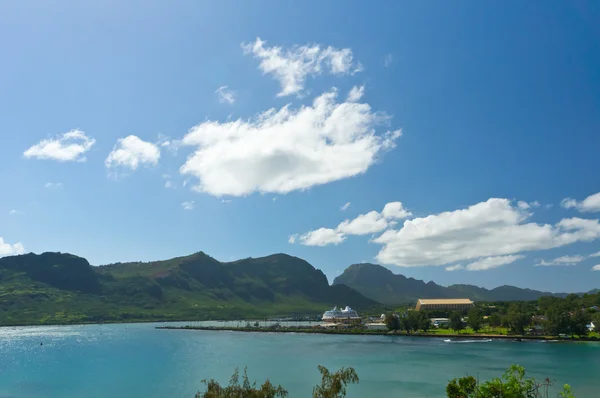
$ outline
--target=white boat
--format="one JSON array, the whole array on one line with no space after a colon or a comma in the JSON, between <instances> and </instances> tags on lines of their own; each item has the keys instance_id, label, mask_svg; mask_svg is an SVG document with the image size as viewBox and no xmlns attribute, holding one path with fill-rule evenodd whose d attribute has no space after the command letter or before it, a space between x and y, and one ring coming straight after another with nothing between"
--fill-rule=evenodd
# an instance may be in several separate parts
<instances>
[{"instance_id":1,"label":"white boat","mask_svg":"<svg viewBox=\"0 0 600 398\"><path fill-rule=\"evenodd\" d=\"M339 310L336 305L332 310L325 311L322 317L322 322L337 323L343 323L360 321L361 319L357 312L348 306L341 310Z\"/></svg>"}]
</instances>

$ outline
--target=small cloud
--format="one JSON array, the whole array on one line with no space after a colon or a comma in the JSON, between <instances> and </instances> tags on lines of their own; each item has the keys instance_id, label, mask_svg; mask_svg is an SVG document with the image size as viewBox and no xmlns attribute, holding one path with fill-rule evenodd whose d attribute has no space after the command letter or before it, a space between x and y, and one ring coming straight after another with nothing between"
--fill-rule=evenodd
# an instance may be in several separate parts
<instances>
[{"instance_id":1,"label":"small cloud","mask_svg":"<svg viewBox=\"0 0 600 398\"><path fill-rule=\"evenodd\" d=\"M447 271L455 271L464 269L464 267L462 265L458 264L457 265L449 266L444 269Z\"/></svg>"},{"instance_id":2,"label":"small cloud","mask_svg":"<svg viewBox=\"0 0 600 398\"><path fill-rule=\"evenodd\" d=\"M17 255L25 253L25 249L22 243L18 242L19 243L12 244L5 242L3 238L1 236L0 239L0 257L6 256Z\"/></svg>"},{"instance_id":3,"label":"small cloud","mask_svg":"<svg viewBox=\"0 0 600 398\"><path fill-rule=\"evenodd\" d=\"M296 244L295 243L298 236L298 234L292 234L294 235L290 235L288 239L288 243L292 244Z\"/></svg>"},{"instance_id":4,"label":"small cloud","mask_svg":"<svg viewBox=\"0 0 600 398\"><path fill-rule=\"evenodd\" d=\"M348 48L339 49L330 46L324 47L317 44L312 45L294 46L290 48L285 48L277 46L267 47L265 41L258 38L252 43L241 43L244 54L251 54L260 61L259 67L263 74L271 74L279 83L282 89L276 96L301 95L304 88L307 77L328 74L336 76L351 75L363 70L362 65L354 61L352 50Z\"/></svg>"},{"instance_id":5,"label":"small cloud","mask_svg":"<svg viewBox=\"0 0 600 398\"><path fill-rule=\"evenodd\" d=\"M62 182L48 182L44 184L44 187L48 189L58 189L63 188L63 186Z\"/></svg>"},{"instance_id":6,"label":"small cloud","mask_svg":"<svg viewBox=\"0 0 600 398\"><path fill-rule=\"evenodd\" d=\"M272 200L273 202L277 200L277 197L273 197Z\"/></svg>"},{"instance_id":7,"label":"small cloud","mask_svg":"<svg viewBox=\"0 0 600 398\"><path fill-rule=\"evenodd\" d=\"M230 199L222 199L221 202L223 204L228 204L232 202L232 200Z\"/></svg>"},{"instance_id":8,"label":"small cloud","mask_svg":"<svg viewBox=\"0 0 600 398\"><path fill-rule=\"evenodd\" d=\"M144 141L135 135L131 135L124 138L117 139L117 143L109 154L105 161L105 165L106 169L125 168L135 171L139 165L157 165L160 158L160 149L156 144Z\"/></svg>"},{"instance_id":9,"label":"small cloud","mask_svg":"<svg viewBox=\"0 0 600 398\"><path fill-rule=\"evenodd\" d=\"M167 180L169 181L166 181L164 185L166 189L167 188L174 188L174 186L172 182L173 181Z\"/></svg>"},{"instance_id":10,"label":"small cloud","mask_svg":"<svg viewBox=\"0 0 600 398\"><path fill-rule=\"evenodd\" d=\"M9 214L12 215L22 214L22 212L18 210L14 209L13 209L9 211Z\"/></svg>"},{"instance_id":11,"label":"small cloud","mask_svg":"<svg viewBox=\"0 0 600 398\"><path fill-rule=\"evenodd\" d=\"M354 86L350 91L348 95L347 100L349 102L356 102L360 100L364 94L364 85L362 86Z\"/></svg>"},{"instance_id":12,"label":"small cloud","mask_svg":"<svg viewBox=\"0 0 600 398\"><path fill-rule=\"evenodd\" d=\"M43 140L26 150L23 154L26 158L33 158L45 160L54 160L62 162L74 161L81 162L86 161L85 153L90 150L95 143L94 139L88 136L82 131L75 129L61 135L55 138Z\"/></svg>"},{"instance_id":13,"label":"small cloud","mask_svg":"<svg viewBox=\"0 0 600 398\"><path fill-rule=\"evenodd\" d=\"M184 210L193 210L195 206L195 201L184 201L186 202L182 202L181 205Z\"/></svg>"},{"instance_id":14,"label":"small cloud","mask_svg":"<svg viewBox=\"0 0 600 398\"><path fill-rule=\"evenodd\" d=\"M534 266L573 266L585 259L585 257L578 255L574 255L570 256L562 256L549 261L542 260Z\"/></svg>"},{"instance_id":15,"label":"small cloud","mask_svg":"<svg viewBox=\"0 0 600 398\"><path fill-rule=\"evenodd\" d=\"M393 58L392 54L387 54L384 59L384 67L388 67L391 66L392 62L393 62Z\"/></svg>"},{"instance_id":16,"label":"small cloud","mask_svg":"<svg viewBox=\"0 0 600 398\"><path fill-rule=\"evenodd\" d=\"M351 202L348 202L346 203L342 206L340 208L341 211L345 211L346 210L351 206Z\"/></svg>"},{"instance_id":17,"label":"small cloud","mask_svg":"<svg viewBox=\"0 0 600 398\"><path fill-rule=\"evenodd\" d=\"M594 253L588 256L591 257L600 257L600 251L595 253Z\"/></svg>"},{"instance_id":18,"label":"small cloud","mask_svg":"<svg viewBox=\"0 0 600 398\"><path fill-rule=\"evenodd\" d=\"M566 198L561 201L561 206L566 209L575 208L581 212L600 212L600 192L596 193L587 197L582 201L578 201L574 199L570 198Z\"/></svg>"},{"instance_id":19,"label":"small cloud","mask_svg":"<svg viewBox=\"0 0 600 398\"><path fill-rule=\"evenodd\" d=\"M228 86L221 86L214 92L218 94L219 102L222 103L233 104L235 101L235 92L229 89L228 90Z\"/></svg>"},{"instance_id":20,"label":"small cloud","mask_svg":"<svg viewBox=\"0 0 600 398\"><path fill-rule=\"evenodd\" d=\"M596 265L592 267L592 271L600 271L600 264Z\"/></svg>"}]
</instances>

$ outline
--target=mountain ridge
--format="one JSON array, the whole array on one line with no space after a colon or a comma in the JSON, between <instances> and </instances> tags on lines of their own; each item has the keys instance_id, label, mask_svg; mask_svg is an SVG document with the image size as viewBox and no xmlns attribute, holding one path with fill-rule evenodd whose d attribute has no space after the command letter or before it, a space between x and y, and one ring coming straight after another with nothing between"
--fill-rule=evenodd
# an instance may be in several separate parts
<instances>
[{"instance_id":1,"label":"mountain ridge","mask_svg":"<svg viewBox=\"0 0 600 398\"><path fill-rule=\"evenodd\" d=\"M395 274L390 270L378 264L367 263L351 264L343 273L334 279L333 285L345 284L367 297L387 305L396 305L416 302L420 298L468 298L478 301L532 301L544 296L566 297L568 293L556 293L546 292L506 285L499 286L493 289L489 289L467 284L456 284L448 286L437 285L434 281L426 282L412 278L408 278L400 274Z\"/></svg>"},{"instance_id":2,"label":"mountain ridge","mask_svg":"<svg viewBox=\"0 0 600 398\"><path fill-rule=\"evenodd\" d=\"M28 254L0 258L0 324L30 324L104 322L111 321L229 319L262 318L272 316L306 315L315 316L335 305L348 305L361 309L379 308L381 305L346 286L330 286L324 273L302 259L284 254L277 254L228 262L220 262L203 252L160 261L116 263L92 267L86 259L67 253Z\"/></svg>"}]
</instances>

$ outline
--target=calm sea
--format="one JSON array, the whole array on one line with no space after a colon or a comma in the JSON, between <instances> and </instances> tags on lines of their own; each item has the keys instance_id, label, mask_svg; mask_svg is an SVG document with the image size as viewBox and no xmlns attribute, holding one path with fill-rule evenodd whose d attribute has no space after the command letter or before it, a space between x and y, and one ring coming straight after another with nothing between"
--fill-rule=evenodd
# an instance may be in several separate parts
<instances>
[{"instance_id":1,"label":"calm sea","mask_svg":"<svg viewBox=\"0 0 600 398\"><path fill-rule=\"evenodd\" d=\"M291 397L310 397L313 385L319 381L317 365L322 364L331 369L347 366L355 367L360 378L360 384L349 388L349 397L443 397L446 383L451 378L467 374L478 375L483 379L498 375L512 363L522 364L535 377L550 377L559 385L567 382L573 385L577 398L600 397L600 343L558 343L494 341L487 343L446 343L441 339L377 336L338 336L295 334L187 331L183 330L156 330L153 324L129 324L125 325L109 325L0 328L0 397L70 398L121 397L191 397L202 387L201 379L214 378L226 382L235 367L248 367L249 377L262 382L266 377L287 388Z\"/></svg>"}]
</instances>

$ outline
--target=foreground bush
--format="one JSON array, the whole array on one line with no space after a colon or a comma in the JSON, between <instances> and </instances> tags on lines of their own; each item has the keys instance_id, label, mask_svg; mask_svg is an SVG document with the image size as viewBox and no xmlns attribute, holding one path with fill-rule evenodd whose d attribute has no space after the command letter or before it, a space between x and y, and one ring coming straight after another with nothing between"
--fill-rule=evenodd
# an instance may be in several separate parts
<instances>
[{"instance_id":1,"label":"foreground bush","mask_svg":"<svg viewBox=\"0 0 600 398\"><path fill-rule=\"evenodd\" d=\"M517 365L512 365L504 374L501 378L497 378L481 383L472 376L468 376L451 380L446 387L447 398L545 398L549 397L549 388L552 384L549 379L539 381L533 378L525 378L525 368ZM575 398L569 385L564 385L563 390L557 395L562 398Z\"/></svg>"},{"instance_id":2,"label":"foreground bush","mask_svg":"<svg viewBox=\"0 0 600 398\"><path fill-rule=\"evenodd\" d=\"M256 382L250 383L247 375L247 371L245 368L242 383L240 385L239 370L236 368L231 378L228 386L222 387L218 382L213 379L201 381L206 385L206 393L197 392L196 398L265 398L288 397L288 392L281 386L274 386L268 379L259 387L256 386ZM321 384L313 387L313 398L342 398L346 396L346 385L359 382L358 376L353 368L342 368L332 374L326 367L319 365L318 369L321 374Z\"/></svg>"}]
</instances>

